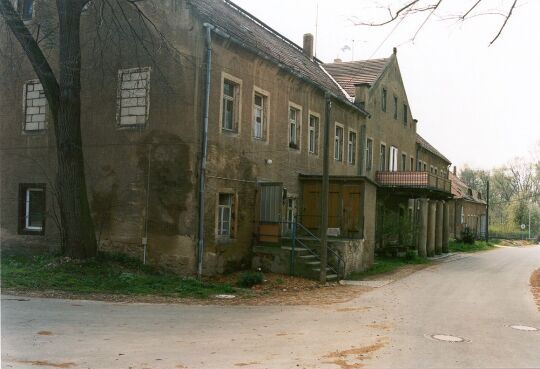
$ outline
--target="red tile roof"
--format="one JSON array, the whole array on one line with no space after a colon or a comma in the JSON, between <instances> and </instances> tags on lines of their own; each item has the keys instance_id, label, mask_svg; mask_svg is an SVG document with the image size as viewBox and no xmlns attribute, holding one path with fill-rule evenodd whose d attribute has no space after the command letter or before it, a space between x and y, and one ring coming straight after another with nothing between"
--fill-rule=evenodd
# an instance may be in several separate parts
<instances>
[{"instance_id":1,"label":"red tile roof","mask_svg":"<svg viewBox=\"0 0 540 369\"><path fill-rule=\"evenodd\" d=\"M355 96L355 85L364 83L372 85L379 79L391 59L389 58L383 58L381 59L375 59L359 61L343 62L332 63L324 64L324 67L332 76L347 92L351 96Z\"/></svg>"},{"instance_id":2,"label":"red tile roof","mask_svg":"<svg viewBox=\"0 0 540 369\"><path fill-rule=\"evenodd\" d=\"M456 175L451 172L449 174L449 178L451 182L451 192L453 196L457 199L465 199L463 200L484 204L486 204L486 201L482 199L479 191L474 190L468 186Z\"/></svg>"}]
</instances>

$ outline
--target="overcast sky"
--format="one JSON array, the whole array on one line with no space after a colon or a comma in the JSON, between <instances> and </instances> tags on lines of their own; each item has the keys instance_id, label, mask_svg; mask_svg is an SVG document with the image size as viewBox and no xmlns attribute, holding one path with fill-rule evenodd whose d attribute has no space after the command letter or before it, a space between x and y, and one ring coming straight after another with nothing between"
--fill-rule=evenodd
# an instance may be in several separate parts
<instances>
[{"instance_id":1,"label":"overcast sky","mask_svg":"<svg viewBox=\"0 0 540 369\"><path fill-rule=\"evenodd\" d=\"M390 55L394 46L398 47L398 58L413 116L419 120L418 132L434 145L459 168L465 165L487 169L504 164L516 156L529 157L531 152L540 145L540 4L539 0L518 0L518 5L501 36L492 46L487 47L505 19L497 15L477 16L463 22L448 18L458 11L474 4L477 0L445 0L442 4L453 8L443 7L431 17L412 42L411 40L428 13L420 14L400 22L381 27L355 26L352 17L365 22L384 19L389 14L383 7L393 4L394 9L405 1L392 0L232 0L301 46L303 33L317 33L316 45L317 57L328 63L338 57L346 61L385 57ZM484 12L508 9L513 0L484 0L486 6L480 10ZM318 8L318 29L315 28Z\"/></svg>"}]
</instances>

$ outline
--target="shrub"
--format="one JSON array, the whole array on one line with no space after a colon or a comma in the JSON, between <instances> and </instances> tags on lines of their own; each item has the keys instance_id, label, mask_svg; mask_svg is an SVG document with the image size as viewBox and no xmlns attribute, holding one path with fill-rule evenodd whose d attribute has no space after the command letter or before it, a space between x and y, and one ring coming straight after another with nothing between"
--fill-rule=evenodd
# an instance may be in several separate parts
<instances>
[{"instance_id":1,"label":"shrub","mask_svg":"<svg viewBox=\"0 0 540 369\"><path fill-rule=\"evenodd\" d=\"M258 284L262 284L264 280L264 275L262 272L258 271L248 271L241 273L238 279L237 284L238 286L246 288L249 288L253 286Z\"/></svg>"},{"instance_id":2,"label":"shrub","mask_svg":"<svg viewBox=\"0 0 540 369\"><path fill-rule=\"evenodd\" d=\"M476 239L476 235L469 227L465 227L463 231L461 233L461 238L464 243L470 244L474 244Z\"/></svg>"}]
</instances>

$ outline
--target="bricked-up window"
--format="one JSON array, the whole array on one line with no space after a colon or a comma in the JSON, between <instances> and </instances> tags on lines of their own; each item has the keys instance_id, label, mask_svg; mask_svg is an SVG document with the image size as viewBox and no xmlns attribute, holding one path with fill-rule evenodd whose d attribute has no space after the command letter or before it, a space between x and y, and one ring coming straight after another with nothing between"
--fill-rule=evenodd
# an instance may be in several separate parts
<instances>
[{"instance_id":1,"label":"bricked-up window","mask_svg":"<svg viewBox=\"0 0 540 369\"><path fill-rule=\"evenodd\" d=\"M356 161L356 132L352 131L349 131L348 144L348 164L355 165Z\"/></svg>"},{"instance_id":2,"label":"bricked-up window","mask_svg":"<svg viewBox=\"0 0 540 369\"><path fill-rule=\"evenodd\" d=\"M372 169L373 161L373 140L371 139L367 139L366 150L366 170L369 171Z\"/></svg>"},{"instance_id":3,"label":"bricked-up window","mask_svg":"<svg viewBox=\"0 0 540 369\"><path fill-rule=\"evenodd\" d=\"M381 103L381 107L383 112L386 112L387 110L387 90L383 88L382 90Z\"/></svg>"},{"instance_id":4,"label":"bricked-up window","mask_svg":"<svg viewBox=\"0 0 540 369\"><path fill-rule=\"evenodd\" d=\"M254 99L254 115L253 138L260 140L265 140L267 135L267 110L268 100L267 96L255 92Z\"/></svg>"},{"instance_id":5,"label":"bricked-up window","mask_svg":"<svg viewBox=\"0 0 540 369\"><path fill-rule=\"evenodd\" d=\"M46 201L45 184L20 184L19 189L19 234L43 234L45 227Z\"/></svg>"},{"instance_id":6,"label":"bricked-up window","mask_svg":"<svg viewBox=\"0 0 540 369\"><path fill-rule=\"evenodd\" d=\"M235 213L235 195L231 193L219 193L218 201L217 216L217 236L224 238L234 238Z\"/></svg>"},{"instance_id":7,"label":"bricked-up window","mask_svg":"<svg viewBox=\"0 0 540 369\"><path fill-rule=\"evenodd\" d=\"M343 127L336 124L335 129L334 150L334 159L337 161L343 161L343 153L344 133L344 129Z\"/></svg>"},{"instance_id":8,"label":"bricked-up window","mask_svg":"<svg viewBox=\"0 0 540 369\"><path fill-rule=\"evenodd\" d=\"M24 88L24 114L25 118L23 127L24 131L32 132L33 131L40 131L46 129L47 102L43 88L39 80L33 80L25 83Z\"/></svg>"},{"instance_id":9,"label":"bricked-up window","mask_svg":"<svg viewBox=\"0 0 540 369\"><path fill-rule=\"evenodd\" d=\"M308 152L311 154L318 155L319 139L319 117L313 115L309 116L308 139Z\"/></svg>"},{"instance_id":10,"label":"bricked-up window","mask_svg":"<svg viewBox=\"0 0 540 369\"><path fill-rule=\"evenodd\" d=\"M300 140L300 123L301 111L294 107L290 106L289 109L289 147L294 149L298 149L300 148L299 144Z\"/></svg>"},{"instance_id":11,"label":"bricked-up window","mask_svg":"<svg viewBox=\"0 0 540 369\"><path fill-rule=\"evenodd\" d=\"M120 127L139 126L143 126L147 123L149 110L150 75L151 67L140 68L124 69L119 71L118 100L118 124Z\"/></svg>"}]
</instances>

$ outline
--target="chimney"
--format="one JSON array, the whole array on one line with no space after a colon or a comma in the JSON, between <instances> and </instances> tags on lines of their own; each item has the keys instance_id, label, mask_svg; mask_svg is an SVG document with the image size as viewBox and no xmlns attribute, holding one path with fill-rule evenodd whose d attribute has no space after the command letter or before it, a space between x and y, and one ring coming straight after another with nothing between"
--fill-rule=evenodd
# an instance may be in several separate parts
<instances>
[{"instance_id":1,"label":"chimney","mask_svg":"<svg viewBox=\"0 0 540 369\"><path fill-rule=\"evenodd\" d=\"M395 47L393 47L393 54L396 55L397 55L397 48Z\"/></svg>"},{"instance_id":2,"label":"chimney","mask_svg":"<svg viewBox=\"0 0 540 369\"><path fill-rule=\"evenodd\" d=\"M362 83L358 84L355 84L355 98L354 103L359 106L364 107L367 101L367 96L370 86L368 83Z\"/></svg>"},{"instance_id":3,"label":"chimney","mask_svg":"<svg viewBox=\"0 0 540 369\"><path fill-rule=\"evenodd\" d=\"M308 33L303 35L303 52L308 58L312 59L314 55L314 37L312 34Z\"/></svg>"},{"instance_id":4,"label":"chimney","mask_svg":"<svg viewBox=\"0 0 540 369\"><path fill-rule=\"evenodd\" d=\"M457 175L457 167L455 166L453 166L453 173L456 177Z\"/></svg>"},{"instance_id":5,"label":"chimney","mask_svg":"<svg viewBox=\"0 0 540 369\"><path fill-rule=\"evenodd\" d=\"M341 63L342 61L343 60L339 58L335 58L334 61L334 63Z\"/></svg>"}]
</instances>

